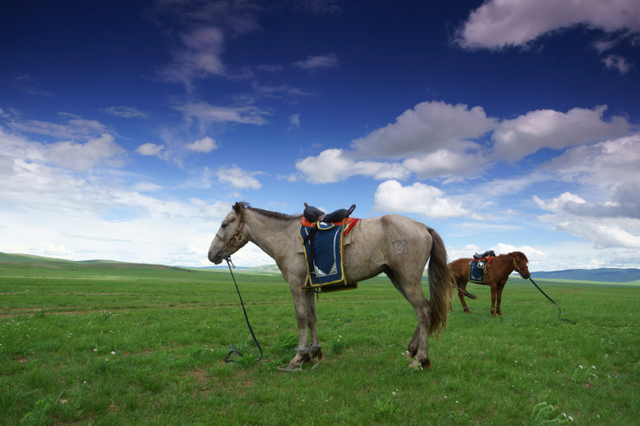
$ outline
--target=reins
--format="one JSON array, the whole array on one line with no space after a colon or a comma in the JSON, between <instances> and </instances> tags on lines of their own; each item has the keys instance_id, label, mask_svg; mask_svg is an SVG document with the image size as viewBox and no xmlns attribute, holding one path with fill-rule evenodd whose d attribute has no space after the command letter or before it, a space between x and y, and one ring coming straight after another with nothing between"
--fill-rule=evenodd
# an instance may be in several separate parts
<instances>
[{"instance_id":1,"label":"reins","mask_svg":"<svg viewBox=\"0 0 640 426\"><path fill-rule=\"evenodd\" d=\"M252 337L260 353L260 356L256 363L262 360L263 355L262 350L254 333L250 324L246 310L236 281L231 267L233 264L229 256L224 260L226 260L234 283L239 297L246 321L247 325ZM234 362L236 361L230 358L234 353L240 355L241 358L244 355L230 344L229 346L231 350L224 359L225 362Z\"/></svg>"},{"instance_id":2,"label":"reins","mask_svg":"<svg viewBox=\"0 0 640 426\"><path fill-rule=\"evenodd\" d=\"M560 318L561 312L561 310L559 306L537 285L531 277L529 277L529 279L539 291L557 307L558 307L559 312L558 314L558 318L562 321L568 322L573 324L577 323L573 321L572 320Z\"/></svg>"},{"instance_id":3,"label":"reins","mask_svg":"<svg viewBox=\"0 0 640 426\"><path fill-rule=\"evenodd\" d=\"M572 320L560 318L561 312L561 310L559 306L537 285L531 277L529 277L529 279L540 292L557 307L558 307L559 311L558 318L562 321L568 322L573 324L577 323L573 321ZM514 266L516 271L522 276L522 273L518 267L516 260L515 262L515 257L514 255L513 260Z\"/></svg>"}]
</instances>

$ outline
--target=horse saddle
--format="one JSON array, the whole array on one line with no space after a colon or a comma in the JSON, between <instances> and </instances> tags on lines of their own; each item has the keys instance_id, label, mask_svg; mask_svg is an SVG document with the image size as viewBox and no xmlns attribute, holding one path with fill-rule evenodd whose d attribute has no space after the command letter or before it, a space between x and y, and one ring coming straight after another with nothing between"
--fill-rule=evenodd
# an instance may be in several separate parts
<instances>
[{"instance_id":1,"label":"horse saddle","mask_svg":"<svg viewBox=\"0 0 640 426\"><path fill-rule=\"evenodd\" d=\"M493 250L489 250L481 254L475 253L473 257L475 261L476 260L485 259L485 258L494 257L495 255L494 251Z\"/></svg>"},{"instance_id":2,"label":"horse saddle","mask_svg":"<svg viewBox=\"0 0 640 426\"><path fill-rule=\"evenodd\" d=\"M349 217L354 210L356 206L354 203L349 209L339 209L331 213L326 214L321 210L315 207L309 205L305 202L305 208L303 214L304 218L310 223L322 222L329 223L335 223L340 222L345 219Z\"/></svg>"}]
</instances>

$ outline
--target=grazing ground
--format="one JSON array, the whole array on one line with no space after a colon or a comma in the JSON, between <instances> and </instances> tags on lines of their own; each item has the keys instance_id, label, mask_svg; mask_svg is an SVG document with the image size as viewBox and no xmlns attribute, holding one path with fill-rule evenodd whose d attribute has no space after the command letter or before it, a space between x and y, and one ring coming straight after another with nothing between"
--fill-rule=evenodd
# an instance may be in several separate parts
<instances>
[{"instance_id":1,"label":"grazing ground","mask_svg":"<svg viewBox=\"0 0 640 426\"><path fill-rule=\"evenodd\" d=\"M640 331L637 324L640 286L542 280L535 281L562 309L562 317L576 321L575 325L558 320L558 310L532 284L517 277L510 280L503 295L503 318L490 317L490 289L470 284L467 288L479 298L468 302L474 314L464 314L456 297L445 334L429 340L433 369L421 371L408 370L404 352L417 322L413 310L385 277L362 282L359 289L320 295L317 307L319 332L325 358L314 371L307 367L304 373L280 372L277 367L288 362L298 341L293 306L288 286L279 275L235 272L251 323L265 355L257 364L259 354L248 330L229 272L196 270L112 263L12 262L0 260L0 424L51 425L166 425L228 424L233 425L329 424L538 425L550 420L579 425L636 425L640 416ZM232 344L246 355L234 363L222 362Z\"/></svg>"}]
</instances>

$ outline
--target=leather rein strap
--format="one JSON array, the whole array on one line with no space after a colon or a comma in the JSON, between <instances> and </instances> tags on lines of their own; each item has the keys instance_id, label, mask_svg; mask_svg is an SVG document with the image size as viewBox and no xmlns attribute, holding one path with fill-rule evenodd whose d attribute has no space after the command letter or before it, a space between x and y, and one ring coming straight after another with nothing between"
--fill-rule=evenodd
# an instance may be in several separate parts
<instances>
[{"instance_id":1,"label":"leather rein strap","mask_svg":"<svg viewBox=\"0 0 640 426\"><path fill-rule=\"evenodd\" d=\"M559 312L558 314L558 318L562 321L568 322L573 324L577 323L573 321L572 320L560 318L561 312L561 310L559 306L537 285L531 277L529 277L529 279L540 292L557 307L558 307ZM514 268L521 276L522 274L515 260L515 256L513 256L513 260Z\"/></svg>"},{"instance_id":2,"label":"leather rein strap","mask_svg":"<svg viewBox=\"0 0 640 426\"><path fill-rule=\"evenodd\" d=\"M229 254L226 259L229 269L231 275L237 291L241 304L247 325L253 339L259 351L260 355L256 363L262 360L263 355L262 350L254 333L250 324L246 310L234 275L232 271L232 267L233 263ZM230 252L230 244L234 241L239 243L245 241L242 232L245 223L243 214L237 228L227 241L225 243L225 251ZM224 359L225 362L236 362L231 357L234 353L243 358L243 354L231 345L229 345L230 351Z\"/></svg>"}]
</instances>

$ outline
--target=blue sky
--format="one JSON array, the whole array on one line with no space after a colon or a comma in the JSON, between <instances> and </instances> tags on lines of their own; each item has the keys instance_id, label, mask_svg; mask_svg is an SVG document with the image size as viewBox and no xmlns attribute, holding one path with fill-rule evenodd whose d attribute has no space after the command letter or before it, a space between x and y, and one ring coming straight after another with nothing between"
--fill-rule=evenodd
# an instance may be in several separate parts
<instances>
[{"instance_id":1,"label":"blue sky","mask_svg":"<svg viewBox=\"0 0 640 426\"><path fill-rule=\"evenodd\" d=\"M246 201L257 207L289 214L302 213L304 201L328 211L357 204L354 216L365 218L392 212L407 215L436 229L444 239L451 260L492 248L500 254L519 249L529 255L531 271L607 267L640 267L640 4L635 0L526 0L426 2L310 0L230 1L155 0L119 2L7 1L0 7L0 251L58 257L76 260L99 259L205 267L208 245L234 201ZM251 244L233 256L237 266L254 266L274 262Z\"/></svg>"}]
</instances>

